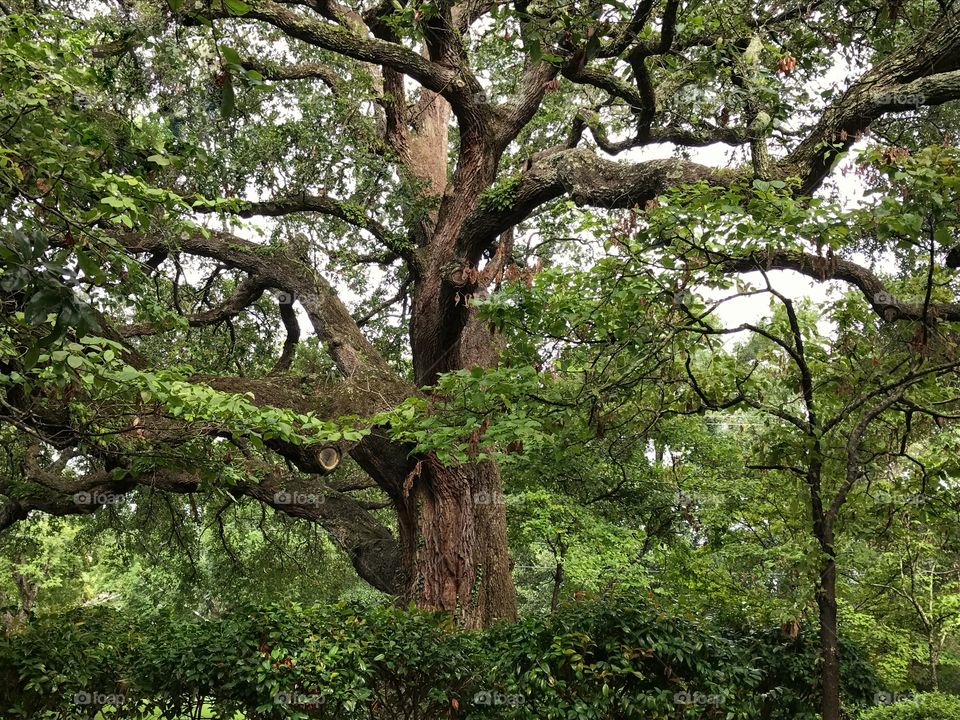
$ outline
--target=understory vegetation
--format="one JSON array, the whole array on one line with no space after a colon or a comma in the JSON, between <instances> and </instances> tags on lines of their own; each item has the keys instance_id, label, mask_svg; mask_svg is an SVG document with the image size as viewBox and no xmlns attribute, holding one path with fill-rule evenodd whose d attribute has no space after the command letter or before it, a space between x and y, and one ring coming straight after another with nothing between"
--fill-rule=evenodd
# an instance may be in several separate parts
<instances>
[{"instance_id":1,"label":"understory vegetation","mask_svg":"<svg viewBox=\"0 0 960 720\"><path fill-rule=\"evenodd\" d=\"M585 599L568 604L545 620L534 618L481 631L459 631L442 615L341 605L269 607L200 618L171 610L141 617L99 607L48 616L0 645L4 718L89 717L96 704L109 704L116 717L195 717L202 706L217 717L276 718L440 718L444 717L563 718L767 718L781 720L816 717L816 640L806 633L786 638L779 628L765 629L709 627L694 620L670 617L646 600L611 597ZM880 684L863 656L853 647L844 646L844 690L852 709L871 705Z\"/></svg>"}]
</instances>

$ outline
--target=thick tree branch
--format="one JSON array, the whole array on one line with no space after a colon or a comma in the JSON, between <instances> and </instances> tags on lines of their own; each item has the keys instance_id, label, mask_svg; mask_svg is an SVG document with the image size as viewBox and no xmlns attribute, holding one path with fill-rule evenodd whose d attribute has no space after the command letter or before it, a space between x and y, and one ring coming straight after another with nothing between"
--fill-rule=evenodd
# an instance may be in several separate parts
<instances>
[{"instance_id":1,"label":"thick tree branch","mask_svg":"<svg viewBox=\"0 0 960 720\"><path fill-rule=\"evenodd\" d=\"M280 217L296 213L317 213L337 218L369 233L392 251L409 255L401 239L378 222L366 216L362 209L348 202L317 194L302 193L265 201L238 201L237 209L234 214L246 218L257 216ZM224 205L215 208L207 206L195 208L197 212L203 213L224 212Z\"/></svg>"},{"instance_id":2,"label":"thick tree branch","mask_svg":"<svg viewBox=\"0 0 960 720\"><path fill-rule=\"evenodd\" d=\"M589 85L602 90L626 102L633 113L641 113L649 106L639 89L616 77L613 73L590 66L580 68L565 66L563 70L563 76L575 83Z\"/></svg>"},{"instance_id":3,"label":"thick tree branch","mask_svg":"<svg viewBox=\"0 0 960 720\"><path fill-rule=\"evenodd\" d=\"M635 42L638 35L642 32L650 17L654 4L653 0L642 0L637 3L630 21L625 25L607 47L598 53L599 57L606 58L618 57L628 49Z\"/></svg>"},{"instance_id":4,"label":"thick tree branch","mask_svg":"<svg viewBox=\"0 0 960 720\"><path fill-rule=\"evenodd\" d=\"M284 297L279 304L279 313L287 334L283 346L281 354L271 371L271 375L277 375L288 371L295 356L300 336L300 328L298 319L292 302L286 302Z\"/></svg>"},{"instance_id":5,"label":"thick tree branch","mask_svg":"<svg viewBox=\"0 0 960 720\"><path fill-rule=\"evenodd\" d=\"M620 163L603 159L587 149L575 148L554 153L542 159L521 176L510 194L511 202L507 207L486 207L482 200L464 224L457 244L462 256L474 259L503 232L520 222L541 205L566 194L577 204L609 208L626 208L640 206L671 188L687 183L703 180L720 185L727 185L742 176L742 171L715 168L679 159L655 160L632 164Z\"/></svg>"},{"instance_id":6,"label":"thick tree branch","mask_svg":"<svg viewBox=\"0 0 960 720\"><path fill-rule=\"evenodd\" d=\"M520 83L520 88L515 98L497 109L500 113L497 135L497 147L505 148L529 122L537 112L548 88L548 83L554 80L560 69L546 62L537 62L526 69Z\"/></svg>"},{"instance_id":7,"label":"thick tree branch","mask_svg":"<svg viewBox=\"0 0 960 720\"><path fill-rule=\"evenodd\" d=\"M288 515L320 524L348 556L361 578L383 592L399 596L405 589L399 545L390 532L372 517L362 503L341 493L294 476L269 472L261 482L241 482L224 488L234 497L249 497ZM127 470L111 473L100 470L78 477L68 477L59 469L50 470L40 467L35 448L27 452L24 467L26 478L44 489L22 497L9 499L0 506L0 531L26 517L33 510L61 516L95 512L109 502L115 502L124 494L139 486L158 491L181 494L202 491L202 481L189 471L168 468L139 473Z\"/></svg>"},{"instance_id":8,"label":"thick tree branch","mask_svg":"<svg viewBox=\"0 0 960 720\"><path fill-rule=\"evenodd\" d=\"M960 17L953 15L916 44L906 46L880 62L856 81L838 101L828 108L807 136L791 153L770 168L771 176L782 178L802 177L801 194L811 194L822 183L836 157L846 150L871 123L885 113L923 105L934 105L960 98ZM513 201L505 208L475 208L457 243L466 258L474 258L503 231L527 217L537 207L566 193L578 204L605 207L628 207L648 201L667 189L696 179L722 185L751 174L749 167L732 170L706 167L681 160L644 162L631 165L610 163L579 148L544 153L523 175L513 195ZM750 139L742 129L715 128L704 131L686 131L668 128L657 131L642 126L636 138L616 143L607 142L601 130L594 133L600 147L615 152L648 142L672 142L694 146L716 141L739 144ZM627 101L634 109L646 105L642 82L639 91L630 89L621 81L603 71L584 68L578 76Z\"/></svg>"},{"instance_id":9,"label":"thick tree branch","mask_svg":"<svg viewBox=\"0 0 960 720\"><path fill-rule=\"evenodd\" d=\"M384 66L410 77L426 88L439 94L449 101L460 119L480 112L474 98L481 88L475 77L465 68L454 69L432 61L398 43L390 42L374 37L364 37L353 29L328 23L292 9L288 6L269 0L253 0L251 9L242 15L241 19L259 20L278 28L291 37L321 48L361 61ZM187 17L205 17L209 19L236 18L222 2L213 2L208 7L195 3L181 11Z\"/></svg>"},{"instance_id":10,"label":"thick tree branch","mask_svg":"<svg viewBox=\"0 0 960 720\"><path fill-rule=\"evenodd\" d=\"M772 251L757 253L740 258L725 258L716 262L727 271L736 273L777 269L795 271L819 281L840 280L858 288L878 315L888 321L903 319L924 322L937 319L949 321L960 321L960 303L931 303L926 308L922 298L914 303L906 302L890 293L881 279L868 269L854 262L836 257L829 258L798 251Z\"/></svg>"},{"instance_id":11,"label":"thick tree branch","mask_svg":"<svg viewBox=\"0 0 960 720\"><path fill-rule=\"evenodd\" d=\"M466 67L467 55L460 28L460 23L456 21L454 17L457 3L452 0L440 0L434 4L434 12L422 24L427 53L431 60L445 67L460 70Z\"/></svg>"},{"instance_id":12,"label":"thick tree branch","mask_svg":"<svg viewBox=\"0 0 960 720\"><path fill-rule=\"evenodd\" d=\"M367 340L332 286L323 278L296 258L287 249L266 247L222 231L210 231L206 237L200 233L186 233L174 240L154 235L148 236L131 233L118 235L117 240L130 252L172 252L179 251L216 260L232 268L244 271L269 287L288 292L304 308L318 337L327 344L330 354L343 374L348 377L360 372L393 379L393 374L385 361Z\"/></svg>"}]
</instances>

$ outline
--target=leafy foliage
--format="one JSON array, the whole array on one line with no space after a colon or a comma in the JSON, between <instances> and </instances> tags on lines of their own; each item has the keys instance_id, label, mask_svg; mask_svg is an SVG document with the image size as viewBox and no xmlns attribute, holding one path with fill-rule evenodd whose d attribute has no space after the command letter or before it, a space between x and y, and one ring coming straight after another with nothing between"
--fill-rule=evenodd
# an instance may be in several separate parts
<instances>
[{"instance_id":1,"label":"leafy foliage","mask_svg":"<svg viewBox=\"0 0 960 720\"><path fill-rule=\"evenodd\" d=\"M888 705L872 708L864 712L859 716L859 720L948 720L955 717L960 710L960 698L953 696L934 693L922 693Z\"/></svg>"},{"instance_id":2,"label":"leafy foliage","mask_svg":"<svg viewBox=\"0 0 960 720\"><path fill-rule=\"evenodd\" d=\"M552 616L470 633L454 630L443 616L383 608L275 606L203 618L169 612L135 618L100 607L40 618L25 631L0 643L5 717L86 717L97 708L75 702L76 697L124 697L120 707L129 716L147 716L154 710L175 718L206 702L228 717L237 710L252 718L371 717L568 718L654 718L676 720L683 718L814 718L817 689L810 679L816 650L809 641L784 640L777 631L745 634L666 616L644 601L608 597L571 603ZM869 670L857 662L855 649L847 647L850 658L847 694L850 703L865 703L874 691Z\"/></svg>"}]
</instances>

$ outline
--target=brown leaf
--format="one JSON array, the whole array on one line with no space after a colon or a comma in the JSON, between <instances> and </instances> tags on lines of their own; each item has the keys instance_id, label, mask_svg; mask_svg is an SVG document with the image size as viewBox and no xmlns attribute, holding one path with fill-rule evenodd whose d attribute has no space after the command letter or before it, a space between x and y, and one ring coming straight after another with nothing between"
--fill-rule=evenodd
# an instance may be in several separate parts
<instances>
[{"instance_id":1,"label":"brown leaf","mask_svg":"<svg viewBox=\"0 0 960 720\"><path fill-rule=\"evenodd\" d=\"M796 57L790 54L782 55L778 60L777 65L778 72L785 74L791 74L797 65L797 61Z\"/></svg>"}]
</instances>

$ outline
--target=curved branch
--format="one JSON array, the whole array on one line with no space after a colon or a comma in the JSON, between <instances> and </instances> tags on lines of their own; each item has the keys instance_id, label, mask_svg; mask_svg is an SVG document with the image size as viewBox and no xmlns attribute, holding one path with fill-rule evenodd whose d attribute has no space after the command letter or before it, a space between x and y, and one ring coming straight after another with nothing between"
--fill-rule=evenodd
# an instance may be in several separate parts
<instances>
[{"instance_id":1,"label":"curved branch","mask_svg":"<svg viewBox=\"0 0 960 720\"><path fill-rule=\"evenodd\" d=\"M836 158L849 148L871 123L884 114L922 105L937 105L960 97L960 16L952 15L918 42L906 46L881 61L857 80L825 113L795 149L769 169L771 178L801 177L800 195L813 193L823 181ZM575 203L609 208L639 205L680 183L701 180L722 186L751 174L750 168L729 169L711 168L677 159L626 164L610 163L585 150L575 148L544 153L521 178L508 207L484 208L482 203L472 213L457 244L472 259L505 230L526 218L539 206L568 192ZM636 139L619 143L604 142L602 132L597 143L617 152L642 142L666 141L689 145L707 144L711 140L739 144L745 140L743 130L715 128L705 132L686 132L672 127L656 131L641 129ZM635 108L644 97L604 71L583 69L581 74L613 94L624 98Z\"/></svg>"},{"instance_id":2,"label":"curved branch","mask_svg":"<svg viewBox=\"0 0 960 720\"><path fill-rule=\"evenodd\" d=\"M481 88L473 74L461 67L454 69L430 60L398 43L386 41L375 37L364 37L344 25L335 25L295 11L288 6L269 0L254 0L251 7L240 19L260 20L276 27L291 37L315 46L361 61L385 66L412 78L426 88L441 95L450 102L458 117L479 113L475 97ZM237 18L221 0L206 7L201 3L194 3L180 11L188 18L204 17L210 19Z\"/></svg>"},{"instance_id":3,"label":"curved branch","mask_svg":"<svg viewBox=\"0 0 960 720\"><path fill-rule=\"evenodd\" d=\"M222 203L217 207L199 206L194 210L201 213L227 212L246 218L257 216L280 217L296 213L313 212L337 218L369 233L392 251L409 258L410 254L401 239L381 224L365 215L362 208L353 203L332 198L322 194L316 195L304 192L290 196L261 201L238 201L237 211L226 209Z\"/></svg>"},{"instance_id":4,"label":"curved branch","mask_svg":"<svg viewBox=\"0 0 960 720\"><path fill-rule=\"evenodd\" d=\"M360 373L389 380L395 376L386 362L365 337L336 291L324 278L301 262L286 248L265 247L223 231L210 231L206 234L185 232L175 239L168 239L155 235L148 236L131 233L116 235L118 242L130 252L180 251L216 260L229 267L244 271L270 287L288 292L303 307L318 337L327 344L331 356L345 377Z\"/></svg>"},{"instance_id":5,"label":"curved branch","mask_svg":"<svg viewBox=\"0 0 960 720\"><path fill-rule=\"evenodd\" d=\"M716 263L729 272L765 271L770 269L793 270L819 281L840 280L857 287L877 314L889 322L902 319L926 322L937 319L951 321L960 321L960 303L931 303L925 308L924 302L907 303L888 292L882 280L867 268L851 261L835 257L829 258L798 251L770 251L737 258L726 258Z\"/></svg>"},{"instance_id":6,"label":"curved branch","mask_svg":"<svg viewBox=\"0 0 960 720\"><path fill-rule=\"evenodd\" d=\"M335 68L318 62L305 62L288 65L282 65L262 62L252 59L243 59L242 66L246 69L258 72L264 79L274 81L288 81L310 79L318 79L326 85L332 93L337 94L340 90L341 80Z\"/></svg>"},{"instance_id":7,"label":"curved branch","mask_svg":"<svg viewBox=\"0 0 960 720\"><path fill-rule=\"evenodd\" d=\"M520 176L510 195L512 201L505 207L486 207L482 200L464 224L457 245L463 256L475 258L503 232L520 222L541 205L566 194L577 204L609 208L626 208L640 206L671 188L683 184L702 180L719 185L728 185L743 175L743 171L711 167L680 159L653 160L639 163L621 163L603 159L590 150L575 148L557 152L545 157Z\"/></svg>"},{"instance_id":8,"label":"curved branch","mask_svg":"<svg viewBox=\"0 0 960 720\"><path fill-rule=\"evenodd\" d=\"M849 148L871 123L886 113L928 105L938 105L960 97L960 75L956 72L960 67L960 14L947 15L937 27L916 42L908 44L881 61L852 84L844 94L826 110L807 137L783 160L775 165L774 170L778 177L798 176L803 179L800 193L811 194L827 176L835 160Z\"/></svg>"}]
</instances>

